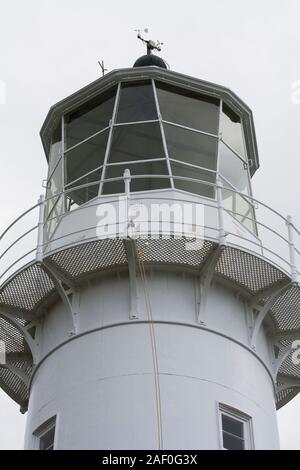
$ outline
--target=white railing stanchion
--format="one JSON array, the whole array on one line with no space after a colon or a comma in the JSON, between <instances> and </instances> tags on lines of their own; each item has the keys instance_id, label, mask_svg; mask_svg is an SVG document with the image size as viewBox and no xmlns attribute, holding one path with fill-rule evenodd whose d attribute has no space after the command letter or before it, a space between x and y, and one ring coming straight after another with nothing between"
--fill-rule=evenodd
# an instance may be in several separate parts
<instances>
[{"instance_id":1,"label":"white railing stanchion","mask_svg":"<svg viewBox=\"0 0 300 470\"><path fill-rule=\"evenodd\" d=\"M38 201L39 207L39 211L38 230L37 245L36 256L36 260L38 261L42 261L43 257L43 249L44 229L44 224L45 204L45 199L44 195L41 195Z\"/></svg>"},{"instance_id":2,"label":"white railing stanchion","mask_svg":"<svg viewBox=\"0 0 300 470\"><path fill-rule=\"evenodd\" d=\"M217 180L216 192L217 200L218 219L219 233L219 244L225 246L227 242L226 239L226 234L224 226L224 211L222 203L222 195L223 183L220 177L218 175Z\"/></svg>"},{"instance_id":3,"label":"white railing stanchion","mask_svg":"<svg viewBox=\"0 0 300 470\"><path fill-rule=\"evenodd\" d=\"M292 282L298 282L298 277L296 265L296 255L294 242L293 233L294 228L293 223L291 215L287 216L286 222L288 230L289 250L290 263L291 273Z\"/></svg>"},{"instance_id":4,"label":"white railing stanchion","mask_svg":"<svg viewBox=\"0 0 300 470\"><path fill-rule=\"evenodd\" d=\"M130 232L129 227L130 229L129 212L129 206L130 192L131 174L129 169L125 169L123 174L123 178L125 187L125 203L126 207L125 211L126 215L126 224L125 233L127 239L130 235Z\"/></svg>"}]
</instances>

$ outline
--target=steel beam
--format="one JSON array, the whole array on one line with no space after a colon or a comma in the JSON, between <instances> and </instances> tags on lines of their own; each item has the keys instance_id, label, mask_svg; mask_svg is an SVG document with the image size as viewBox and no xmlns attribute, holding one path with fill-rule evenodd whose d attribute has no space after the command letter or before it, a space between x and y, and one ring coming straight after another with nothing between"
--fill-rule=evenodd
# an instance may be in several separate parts
<instances>
[{"instance_id":1,"label":"steel beam","mask_svg":"<svg viewBox=\"0 0 300 470\"><path fill-rule=\"evenodd\" d=\"M15 318L12 314L3 312L1 308L0 309L0 317L2 317L14 326L23 336L32 354L33 362L35 364L36 364L38 355L38 346L36 342L32 337L26 327L17 322Z\"/></svg>"},{"instance_id":2,"label":"steel beam","mask_svg":"<svg viewBox=\"0 0 300 470\"><path fill-rule=\"evenodd\" d=\"M137 265L136 254L135 241L131 239L124 240L124 245L128 263L129 278L130 288L130 319L135 319L139 318L138 285Z\"/></svg>"},{"instance_id":3,"label":"steel beam","mask_svg":"<svg viewBox=\"0 0 300 470\"><path fill-rule=\"evenodd\" d=\"M219 244L214 249L203 265L199 273L200 281L196 283L196 316L198 324L206 325L206 317L205 319L208 293L212 282L215 271L216 266L225 247L225 245Z\"/></svg>"},{"instance_id":4,"label":"steel beam","mask_svg":"<svg viewBox=\"0 0 300 470\"><path fill-rule=\"evenodd\" d=\"M69 320L70 327L69 332L69 336L76 335L77 331L77 326L78 312L75 312L73 306L73 301L70 300L70 293L75 297L78 293L75 288L74 285L67 282L65 276L60 273L57 269L54 269L52 265L48 262L43 261L41 264L42 269L47 273L53 282L56 289L65 307ZM68 293L64 287L65 284L69 291Z\"/></svg>"},{"instance_id":5,"label":"steel beam","mask_svg":"<svg viewBox=\"0 0 300 470\"><path fill-rule=\"evenodd\" d=\"M278 286L276 290L275 288L266 303L262 306L257 304L252 301L249 308L254 308L259 311L259 313L255 320L251 337L251 346L255 351L256 347L257 335L264 320L278 298L287 290L291 287L291 283Z\"/></svg>"}]
</instances>

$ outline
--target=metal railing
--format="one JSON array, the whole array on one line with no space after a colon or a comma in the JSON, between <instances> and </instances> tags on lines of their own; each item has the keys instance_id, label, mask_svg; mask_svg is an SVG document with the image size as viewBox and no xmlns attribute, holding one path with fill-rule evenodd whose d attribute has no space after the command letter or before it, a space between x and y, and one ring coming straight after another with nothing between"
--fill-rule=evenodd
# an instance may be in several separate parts
<instances>
[{"instance_id":1,"label":"metal railing","mask_svg":"<svg viewBox=\"0 0 300 470\"><path fill-rule=\"evenodd\" d=\"M0 235L0 285L30 263L34 261L42 261L45 252L51 252L51 247L56 244L61 250L78 243L78 235L85 235L83 242L97 239L97 229L99 225L96 219L90 220L88 227L84 224L75 230L59 234L55 230L48 241L45 237L45 228L52 220L57 228L65 217L71 217L75 212L89 210L108 203L117 204L121 195L127 206L127 219L124 226L128 227L128 211L131 205L143 201L190 203L203 206L207 210L212 211L214 222L205 219L202 225L194 227L189 236L201 237L248 251L266 260L286 273L294 282L298 282L300 273L300 232L294 225L290 216L286 217L259 200L230 188L226 187L226 191L238 195L250 204L256 208L254 217L223 208L223 185L220 176L215 183L187 177L173 176L174 180L186 181L212 187L216 195L215 199L193 194L179 190L169 198L168 193L172 189L162 189L140 192L130 192L131 181L135 179L164 178L169 179L169 175L132 175L126 170L122 177L106 179L69 188L45 199L42 195L38 202L15 219ZM49 202L70 196L80 190L101 184L102 183L124 181L124 193L120 195L102 195L79 206L73 211L45 217L45 209ZM253 233L240 222L241 218L248 220L257 227L257 234ZM136 231L135 236L147 235L146 231ZM72 239L73 234L77 236L76 240ZM125 230L124 237L129 234Z\"/></svg>"}]
</instances>

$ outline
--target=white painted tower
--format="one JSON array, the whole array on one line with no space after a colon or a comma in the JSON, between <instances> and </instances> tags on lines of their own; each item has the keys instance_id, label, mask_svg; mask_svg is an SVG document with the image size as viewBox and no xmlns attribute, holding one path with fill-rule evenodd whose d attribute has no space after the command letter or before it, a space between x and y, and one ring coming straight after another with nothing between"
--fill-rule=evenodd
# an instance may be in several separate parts
<instances>
[{"instance_id":1,"label":"white painted tower","mask_svg":"<svg viewBox=\"0 0 300 470\"><path fill-rule=\"evenodd\" d=\"M0 386L28 413L25 449L275 449L279 447L276 410L299 393L300 367L295 361L294 340L300 338L300 292L298 282L300 234L290 221L252 196L251 179L259 165L252 114L248 106L227 88L167 70L162 60L150 55L139 59L133 68L113 71L53 106L47 115L41 135L49 167L45 197L17 219L1 235L0 339L5 343L6 357L0 365Z\"/></svg>"}]
</instances>

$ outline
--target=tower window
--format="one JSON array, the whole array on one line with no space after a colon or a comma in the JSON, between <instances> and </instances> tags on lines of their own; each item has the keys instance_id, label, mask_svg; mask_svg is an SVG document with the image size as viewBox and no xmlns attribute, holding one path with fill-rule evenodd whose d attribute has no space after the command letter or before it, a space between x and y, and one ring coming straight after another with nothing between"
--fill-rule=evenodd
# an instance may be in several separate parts
<instances>
[{"instance_id":1,"label":"tower window","mask_svg":"<svg viewBox=\"0 0 300 470\"><path fill-rule=\"evenodd\" d=\"M52 417L40 426L39 427L33 434L36 439L36 444L35 448L39 450L54 450L55 439L56 421L56 417Z\"/></svg>"},{"instance_id":2,"label":"tower window","mask_svg":"<svg viewBox=\"0 0 300 470\"><path fill-rule=\"evenodd\" d=\"M52 428L40 437L40 443L39 450L54 450L54 443L55 431L55 427L52 427Z\"/></svg>"},{"instance_id":3,"label":"tower window","mask_svg":"<svg viewBox=\"0 0 300 470\"><path fill-rule=\"evenodd\" d=\"M253 449L253 443L251 421L251 417L239 411L224 405L220 405L219 410L220 414L221 436L222 448L228 450L246 450Z\"/></svg>"}]
</instances>

